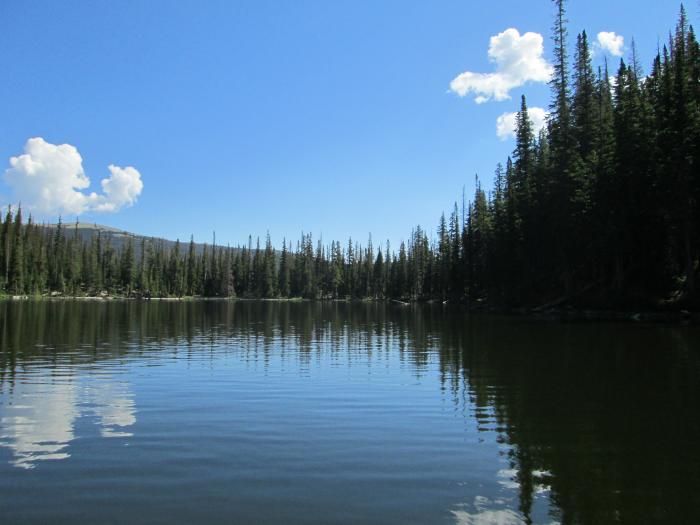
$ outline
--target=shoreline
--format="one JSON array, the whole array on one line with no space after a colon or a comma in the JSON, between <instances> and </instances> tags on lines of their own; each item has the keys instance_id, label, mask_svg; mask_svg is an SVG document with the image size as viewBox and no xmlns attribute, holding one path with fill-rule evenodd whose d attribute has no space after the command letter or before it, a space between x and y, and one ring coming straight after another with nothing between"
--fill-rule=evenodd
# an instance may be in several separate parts
<instances>
[{"instance_id":1,"label":"shoreline","mask_svg":"<svg viewBox=\"0 0 700 525\"><path fill-rule=\"evenodd\" d=\"M538 308L500 308L483 305L472 307L465 304L436 301L401 301L392 299L309 299L300 297L290 298L207 297L195 296L171 297L157 297L99 296L67 296L63 295L51 296L44 295L34 296L0 295L0 301L56 301L117 302L122 301L155 302L259 302L282 303L308 303L312 302L329 303L384 303L403 308L418 305L434 305L463 308L467 314L484 315L501 315L526 318L543 321L570 322L580 321L597 322L629 322L675 324L700 324L700 312L682 309L674 310L619 310L564 307L543 310Z\"/></svg>"}]
</instances>

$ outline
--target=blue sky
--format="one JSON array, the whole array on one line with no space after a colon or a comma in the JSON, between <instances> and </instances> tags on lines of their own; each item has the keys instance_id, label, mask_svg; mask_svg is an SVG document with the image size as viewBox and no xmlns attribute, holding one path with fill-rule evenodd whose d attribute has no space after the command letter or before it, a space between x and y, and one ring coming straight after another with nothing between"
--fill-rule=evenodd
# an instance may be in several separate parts
<instances>
[{"instance_id":1,"label":"blue sky","mask_svg":"<svg viewBox=\"0 0 700 525\"><path fill-rule=\"evenodd\" d=\"M543 35L543 53L528 78L535 78L551 55L552 4L549 0L480 2L335 1L8 1L0 3L0 57L4 73L0 88L0 162L3 166L0 197L5 204L24 196L24 205L48 221L59 208L68 221L79 208L81 220L106 224L149 235L208 241L215 229L220 243L244 243L248 234L297 239L302 230L329 238L387 239L397 244L418 223L433 232L441 211L450 209L464 187L470 196L477 172L488 188L494 169L513 148L513 141L496 136L497 117L516 110L523 92L532 107L548 107L549 87L535 80L510 89L510 99L477 103L473 92L461 98L449 85L463 72L491 74L500 66L489 59L490 38L511 28ZM632 37L645 67L676 21L680 3L673 0L570 0L568 10L570 41L584 28L593 42L600 31L624 37L623 57L627 58ZM66 188L65 178L78 151L84 171ZM12 166L9 158L21 156L31 137L44 139L34 143L24 161ZM42 184L25 177L30 166L42 166ZM620 59L598 47L595 61ZM697 21L698 6L688 3L690 21ZM99 184L107 178L107 193ZM74 148L53 148L66 143Z\"/></svg>"}]
</instances>

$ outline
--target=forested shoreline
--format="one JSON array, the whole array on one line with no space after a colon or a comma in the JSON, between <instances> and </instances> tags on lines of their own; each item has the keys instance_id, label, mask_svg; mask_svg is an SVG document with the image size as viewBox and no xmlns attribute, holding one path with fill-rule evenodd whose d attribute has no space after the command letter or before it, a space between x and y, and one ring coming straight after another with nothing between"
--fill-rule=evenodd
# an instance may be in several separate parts
<instances>
[{"instance_id":1,"label":"forested shoreline","mask_svg":"<svg viewBox=\"0 0 700 525\"><path fill-rule=\"evenodd\" d=\"M700 175L698 165L700 138L700 48L683 6L674 31L659 49L646 75L632 45L632 58L619 62L612 77L607 65L594 71L587 33L576 35L572 63L569 52L564 0L555 0L554 61L550 115L546 128L535 136L524 96L516 120L516 146L511 156L496 168L494 186L488 193L478 182L473 199L440 219L435 240L419 225L399 247L352 241L324 243L305 233L294 245L285 241L280 249L274 249L269 237L234 248L211 245L198 254L193 241L168 248L158 240L134 237L117 250L98 232L86 241L65 225L50 228L22 218L22 210L9 208L0 225L0 288L9 295L37 295L171 297L189 296L267 298L438 300L504 308L571 305L607 308L686 308L699 306L698 277L700 262Z\"/></svg>"}]
</instances>

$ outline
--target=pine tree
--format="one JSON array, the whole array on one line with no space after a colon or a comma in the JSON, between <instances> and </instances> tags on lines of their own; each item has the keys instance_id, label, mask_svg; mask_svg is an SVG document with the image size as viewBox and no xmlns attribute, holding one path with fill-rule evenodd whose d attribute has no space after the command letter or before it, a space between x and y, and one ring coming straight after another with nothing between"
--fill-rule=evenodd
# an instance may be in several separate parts
<instances>
[{"instance_id":1,"label":"pine tree","mask_svg":"<svg viewBox=\"0 0 700 525\"><path fill-rule=\"evenodd\" d=\"M695 132L697 107L694 103L693 94L698 88L690 84L692 68L689 60L688 37L690 30L684 6L682 6L673 44L672 66L673 72L672 119L675 142L671 155L673 182L673 197L679 233L678 243L682 248L682 255L686 287L689 294L695 294L695 271L694 266L696 227L694 213L693 190L697 169L691 152L698 147L693 140L696 136Z\"/></svg>"},{"instance_id":2,"label":"pine tree","mask_svg":"<svg viewBox=\"0 0 700 525\"><path fill-rule=\"evenodd\" d=\"M11 251L9 261L8 288L14 294L24 294L24 241L22 231L22 211L20 205L15 215L14 224L12 230L12 236Z\"/></svg>"},{"instance_id":3,"label":"pine tree","mask_svg":"<svg viewBox=\"0 0 700 525\"><path fill-rule=\"evenodd\" d=\"M139 249L140 254L138 274L137 284L140 294L147 294L150 288L148 277L146 255L146 241L145 237L141 237L140 250Z\"/></svg>"},{"instance_id":4,"label":"pine tree","mask_svg":"<svg viewBox=\"0 0 700 525\"><path fill-rule=\"evenodd\" d=\"M133 243L133 239L129 238L121 254L120 269L120 274L121 286L127 296L131 294L133 286L135 262Z\"/></svg>"},{"instance_id":5,"label":"pine tree","mask_svg":"<svg viewBox=\"0 0 700 525\"><path fill-rule=\"evenodd\" d=\"M444 300L448 295L450 279L450 269L452 260L451 255L451 245L449 237L449 232L446 218L444 212L440 218L437 235L438 235L438 252L437 257L438 261L437 272L438 276L437 278L440 298Z\"/></svg>"},{"instance_id":6,"label":"pine tree","mask_svg":"<svg viewBox=\"0 0 700 525\"><path fill-rule=\"evenodd\" d=\"M170 294L180 298L183 294L184 290L183 290L182 267L180 255L180 244L179 239L177 239L173 248L170 253L167 268L167 288Z\"/></svg>"},{"instance_id":7,"label":"pine tree","mask_svg":"<svg viewBox=\"0 0 700 525\"><path fill-rule=\"evenodd\" d=\"M587 163L591 161L595 138L595 97L596 93L595 78L591 61L591 56L586 32L584 30L577 38L574 73L574 94L572 102L573 129L579 151L579 155Z\"/></svg>"},{"instance_id":8,"label":"pine tree","mask_svg":"<svg viewBox=\"0 0 700 525\"><path fill-rule=\"evenodd\" d=\"M266 237L265 250L263 258L263 284L262 282L263 297L271 298L276 296L276 284L277 280L276 269L276 259L274 250L271 241L269 231Z\"/></svg>"},{"instance_id":9,"label":"pine tree","mask_svg":"<svg viewBox=\"0 0 700 525\"><path fill-rule=\"evenodd\" d=\"M186 279L187 281L187 295L194 296L197 285L196 280L196 254L195 250L194 237L191 236L188 249L186 269L187 275Z\"/></svg>"},{"instance_id":10,"label":"pine tree","mask_svg":"<svg viewBox=\"0 0 700 525\"><path fill-rule=\"evenodd\" d=\"M579 156L572 124L571 109L571 91L569 77L567 45L567 32L564 0L553 0L556 6L554 30L554 74L550 84L553 91L553 100L551 106L552 115L550 121L550 142L552 151L551 200L546 206L554 213L552 219L555 226L552 243L557 247L554 253L566 296L570 296L573 291L573 277L577 248L578 221L580 217L580 203L581 169Z\"/></svg>"},{"instance_id":11,"label":"pine tree","mask_svg":"<svg viewBox=\"0 0 700 525\"><path fill-rule=\"evenodd\" d=\"M12 207L8 206L4 221L0 230L0 246L2 250L2 254L0 254L0 276L2 276L2 282L3 288L7 287L9 282L10 260L12 240L12 221L13 217L12 212Z\"/></svg>"},{"instance_id":12,"label":"pine tree","mask_svg":"<svg viewBox=\"0 0 700 525\"><path fill-rule=\"evenodd\" d=\"M333 298L336 299L340 297L343 286L343 276L345 268L345 263L342 249L339 241L331 244L331 259L329 283L329 290Z\"/></svg>"},{"instance_id":13,"label":"pine tree","mask_svg":"<svg viewBox=\"0 0 700 525\"><path fill-rule=\"evenodd\" d=\"M282 297L290 297L290 284L291 286L290 277L289 252L287 251L286 238L283 241L282 251L280 258L280 265L278 277L278 288L279 292Z\"/></svg>"},{"instance_id":14,"label":"pine tree","mask_svg":"<svg viewBox=\"0 0 700 525\"><path fill-rule=\"evenodd\" d=\"M539 225L533 219L535 190L533 177L534 161L534 136L533 127L529 115L525 96L521 96L521 109L516 116L516 145L513 155L512 175L510 179L510 193L513 218L512 219L513 264L518 268L527 269L531 267L529 251L537 235L535 228Z\"/></svg>"},{"instance_id":15,"label":"pine tree","mask_svg":"<svg viewBox=\"0 0 700 525\"><path fill-rule=\"evenodd\" d=\"M384 279L384 261L381 246L378 250L376 259L374 263L373 272L373 290L374 298L385 298Z\"/></svg>"}]
</instances>

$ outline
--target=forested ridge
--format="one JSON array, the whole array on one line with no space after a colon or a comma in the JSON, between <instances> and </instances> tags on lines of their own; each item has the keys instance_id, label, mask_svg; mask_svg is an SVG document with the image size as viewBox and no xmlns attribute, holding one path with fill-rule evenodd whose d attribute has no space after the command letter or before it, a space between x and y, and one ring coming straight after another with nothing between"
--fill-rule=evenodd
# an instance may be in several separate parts
<instances>
[{"instance_id":1,"label":"forested ridge","mask_svg":"<svg viewBox=\"0 0 700 525\"><path fill-rule=\"evenodd\" d=\"M21 209L9 209L0 226L0 283L7 294L193 296L271 298L279 297L437 300L506 307L528 307L568 304L610 308L697 306L700 247L700 176L698 164L700 137L700 46L682 5L675 29L660 47L646 75L633 47L630 59L610 67L593 68L589 41L585 31L575 37L571 61L564 0L554 0L554 69L550 115L546 128L535 136L524 96L516 120L516 145L512 155L496 168L493 188L488 192L478 183L473 199L440 219L435 240L419 225L400 246L364 244L314 241L309 233L275 251L269 238L234 249L212 245L198 253L193 242L168 247L156 240L132 239L116 250L98 231L88 241L71 232L70 224L50 228L22 219Z\"/></svg>"}]
</instances>

